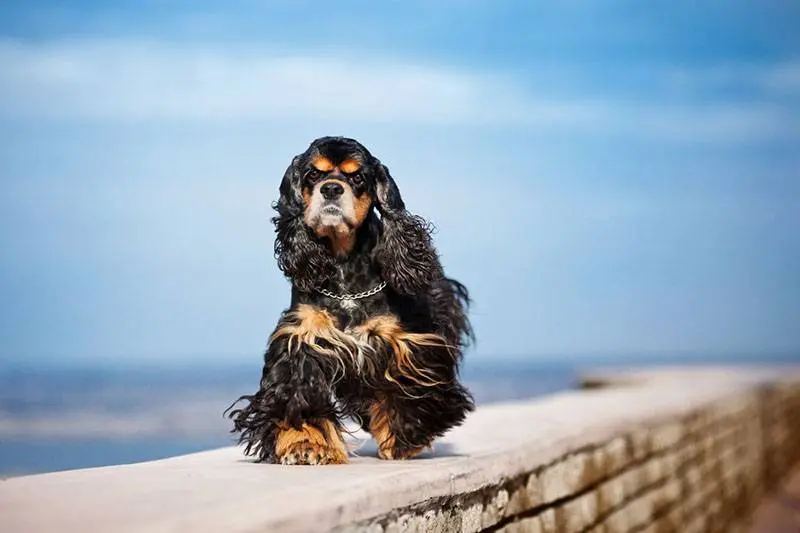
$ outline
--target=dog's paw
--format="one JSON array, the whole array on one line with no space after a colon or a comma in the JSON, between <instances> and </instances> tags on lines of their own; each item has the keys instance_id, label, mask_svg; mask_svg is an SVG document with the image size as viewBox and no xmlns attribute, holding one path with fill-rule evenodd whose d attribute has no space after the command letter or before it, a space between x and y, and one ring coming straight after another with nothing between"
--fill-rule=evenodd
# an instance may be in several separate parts
<instances>
[{"instance_id":1,"label":"dog's paw","mask_svg":"<svg viewBox=\"0 0 800 533\"><path fill-rule=\"evenodd\" d=\"M300 429L287 428L279 432L276 447L276 455L280 463L286 465L314 465L343 464L348 462L346 447L336 427L330 421L325 421L317 427L304 423Z\"/></svg>"},{"instance_id":2,"label":"dog's paw","mask_svg":"<svg viewBox=\"0 0 800 533\"><path fill-rule=\"evenodd\" d=\"M428 446L423 446L407 448L409 447L379 446L378 455L380 459L389 460L401 460L412 459L430 447Z\"/></svg>"},{"instance_id":3,"label":"dog's paw","mask_svg":"<svg viewBox=\"0 0 800 533\"><path fill-rule=\"evenodd\" d=\"M317 465L342 464L346 462L340 451L310 442L300 442L291 446L280 459L282 465Z\"/></svg>"}]
</instances>

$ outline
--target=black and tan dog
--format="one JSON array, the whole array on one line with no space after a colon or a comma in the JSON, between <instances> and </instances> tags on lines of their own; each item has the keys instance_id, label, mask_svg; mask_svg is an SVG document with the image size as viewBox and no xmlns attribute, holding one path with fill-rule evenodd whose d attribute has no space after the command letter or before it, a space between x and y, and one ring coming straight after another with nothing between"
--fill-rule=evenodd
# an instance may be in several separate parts
<instances>
[{"instance_id":1,"label":"black and tan dog","mask_svg":"<svg viewBox=\"0 0 800 533\"><path fill-rule=\"evenodd\" d=\"M258 392L240 398L246 405L229 413L247 453L263 461L290 464L347 463L341 420L353 417L377 440L380 458L409 459L431 445L433 440L460 423L474 407L471 395L458 381L458 368L464 348L473 338L467 313L469 293L461 283L445 276L425 220L408 212L387 167L356 140L340 137L325 137L315 140L305 152L295 157L283 177L277 209L275 251L280 269L292 282L291 302L270 338Z\"/></svg>"}]
</instances>

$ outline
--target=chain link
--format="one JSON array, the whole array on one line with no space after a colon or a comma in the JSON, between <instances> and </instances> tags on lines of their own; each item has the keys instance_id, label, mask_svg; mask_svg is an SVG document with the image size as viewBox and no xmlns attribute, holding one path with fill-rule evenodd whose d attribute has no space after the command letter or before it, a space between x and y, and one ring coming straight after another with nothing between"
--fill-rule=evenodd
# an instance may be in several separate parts
<instances>
[{"instance_id":1,"label":"chain link","mask_svg":"<svg viewBox=\"0 0 800 533\"><path fill-rule=\"evenodd\" d=\"M338 295L322 288L316 288L317 291L322 294L329 297L340 300L356 300L371 296L379 292L385 288L388 283L384 281L377 286L369 290L354 294L350 294Z\"/></svg>"}]
</instances>

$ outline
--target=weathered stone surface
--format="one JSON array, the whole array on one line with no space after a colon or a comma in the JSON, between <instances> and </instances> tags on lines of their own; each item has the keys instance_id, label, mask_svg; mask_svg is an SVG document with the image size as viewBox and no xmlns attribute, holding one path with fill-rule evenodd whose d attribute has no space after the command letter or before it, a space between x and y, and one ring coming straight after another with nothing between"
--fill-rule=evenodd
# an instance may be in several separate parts
<instances>
[{"instance_id":1,"label":"weathered stone surface","mask_svg":"<svg viewBox=\"0 0 800 533\"><path fill-rule=\"evenodd\" d=\"M684 427L677 421L673 421L656 427L651 430L650 441L652 451L656 452L665 450L674 446L680 442L684 435Z\"/></svg>"},{"instance_id":2,"label":"weathered stone surface","mask_svg":"<svg viewBox=\"0 0 800 533\"><path fill-rule=\"evenodd\" d=\"M563 522L564 526L564 530L579 532L594 524L598 517L597 506L597 494L594 492L590 492L564 504L561 508L564 518Z\"/></svg>"},{"instance_id":3,"label":"weathered stone surface","mask_svg":"<svg viewBox=\"0 0 800 533\"><path fill-rule=\"evenodd\" d=\"M539 516L541 524L541 529L542 533L558 533L556 518L556 514L555 510L551 508L543 511Z\"/></svg>"},{"instance_id":4,"label":"weathered stone surface","mask_svg":"<svg viewBox=\"0 0 800 533\"><path fill-rule=\"evenodd\" d=\"M473 504L465 509L461 514L461 519L460 530L464 533L475 533L482 530L482 505L478 504Z\"/></svg>"},{"instance_id":5,"label":"weathered stone surface","mask_svg":"<svg viewBox=\"0 0 800 533\"><path fill-rule=\"evenodd\" d=\"M443 453L425 453L419 460L392 463L378 460L372 452L362 452L350 465L330 467L290 467L253 464L242 460L239 450L231 448L137 465L25 477L0 482L0 532L26 531L145 532L353 531L379 533L504 531L542 533L651 533L733 531L767 488L774 486L789 466L800 460L800 373L751 368L675 370L628 375L628 387L562 394L539 401L483 407L438 444Z\"/></svg>"},{"instance_id":6,"label":"weathered stone surface","mask_svg":"<svg viewBox=\"0 0 800 533\"><path fill-rule=\"evenodd\" d=\"M498 523L503 518L505 509L509 499L508 491L504 489L499 489L497 492L486 505L484 505L481 521L483 527L486 528L490 527Z\"/></svg>"},{"instance_id":7,"label":"weathered stone surface","mask_svg":"<svg viewBox=\"0 0 800 533\"><path fill-rule=\"evenodd\" d=\"M541 518L537 516L524 518L509 524L500 530L503 533L543 533Z\"/></svg>"},{"instance_id":8,"label":"weathered stone surface","mask_svg":"<svg viewBox=\"0 0 800 533\"><path fill-rule=\"evenodd\" d=\"M536 473L532 473L528 478L526 486L527 495L530 503L530 508L541 506L545 502L541 477Z\"/></svg>"},{"instance_id":9,"label":"weathered stone surface","mask_svg":"<svg viewBox=\"0 0 800 533\"><path fill-rule=\"evenodd\" d=\"M642 428L633 431L629 436L632 447L633 455L635 461L640 461L649 455L651 450L650 433L647 428Z\"/></svg>"},{"instance_id":10,"label":"weathered stone surface","mask_svg":"<svg viewBox=\"0 0 800 533\"><path fill-rule=\"evenodd\" d=\"M596 492L598 505L598 514L603 515L607 514L614 509L621 505L625 499L625 487L620 477L616 477L599 486Z\"/></svg>"},{"instance_id":11,"label":"weathered stone surface","mask_svg":"<svg viewBox=\"0 0 800 533\"><path fill-rule=\"evenodd\" d=\"M602 476L605 477L617 474L624 468L628 466L634 458L629 454L627 442L624 437L620 436L612 439L606 444L600 448L600 453L601 457L598 461Z\"/></svg>"},{"instance_id":12,"label":"weathered stone surface","mask_svg":"<svg viewBox=\"0 0 800 533\"><path fill-rule=\"evenodd\" d=\"M546 504L565 497L580 491L585 487L584 474L590 456L586 453L580 453L576 455L570 455L561 461L545 469L540 476L544 501Z\"/></svg>"}]
</instances>

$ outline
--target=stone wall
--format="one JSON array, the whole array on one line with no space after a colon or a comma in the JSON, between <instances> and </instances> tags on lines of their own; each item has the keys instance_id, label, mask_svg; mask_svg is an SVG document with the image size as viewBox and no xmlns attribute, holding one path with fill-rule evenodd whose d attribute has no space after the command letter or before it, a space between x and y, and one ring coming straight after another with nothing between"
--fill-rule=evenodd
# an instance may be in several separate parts
<instances>
[{"instance_id":1,"label":"stone wall","mask_svg":"<svg viewBox=\"0 0 800 533\"><path fill-rule=\"evenodd\" d=\"M800 461L800 367L691 368L593 373L585 380L589 387L534 400L482 406L436 443L434 450L410 461L382 461L365 445L353 451L348 465L307 467L258 464L246 459L239 448L231 447L144 463L20 477L0 481L0 529L3 533L80 531L84 533L163 533L346 532L394 533L409 532L661 533L744 532L752 507Z\"/></svg>"},{"instance_id":2,"label":"stone wall","mask_svg":"<svg viewBox=\"0 0 800 533\"><path fill-rule=\"evenodd\" d=\"M564 455L546 465L533 465L529 472L499 481L480 490L432 500L357 524L340 527L338 531L367 531L377 533L424 532L624 533L726 533L746 530L753 508L769 489L774 488L800 459L800 384L793 381L759 385L745 392L737 392L674 417L667 417L620 432L606 441L582 448L564 450Z\"/></svg>"}]
</instances>

